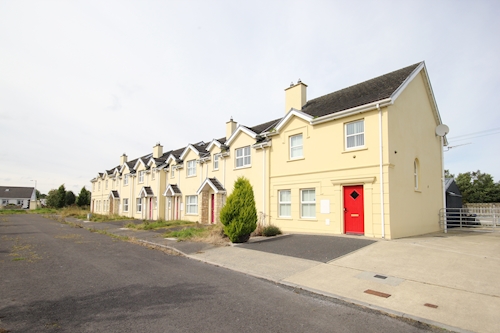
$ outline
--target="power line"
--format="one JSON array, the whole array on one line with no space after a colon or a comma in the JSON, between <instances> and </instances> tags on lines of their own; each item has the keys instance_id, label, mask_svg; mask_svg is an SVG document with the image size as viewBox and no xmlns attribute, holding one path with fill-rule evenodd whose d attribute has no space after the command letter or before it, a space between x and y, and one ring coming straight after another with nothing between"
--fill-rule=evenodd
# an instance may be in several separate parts
<instances>
[{"instance_id":1,"label":"power line","mask_svg":"<svg viewBox=\"0 0 500 333\"><path fill-rule=\"evenodd\" d=\"M475 138L491 135L498 134L500 134L500 130L497 132L481 134L483 135L478 135L468 134L474 136L465 137L456 139L456 137L454 138L450 138L447 140L455 142L458 141L469 140ZM480 133L482 132L477 132ZM467 135L462 135L465 136Z\"/></svg>"},{"instance_id":2,"label":"power line","mask_svg":"<svg viewBox=\"0 0 500 333\"><path fill-rule=\"evenodd\" d=\"M489 132L491 132L495 131L495 132L496 133L484 134L487 135L494 134L498 133L496 131L499 131L500 131L500 127L495 128L486 130L484 130L467 134L459 135L452 137L451 137L447 139L452 140L463 137L476 135L477 134L481 134ZM482 134L481 136L483 136Z\"/></svg>"}]
</instances>

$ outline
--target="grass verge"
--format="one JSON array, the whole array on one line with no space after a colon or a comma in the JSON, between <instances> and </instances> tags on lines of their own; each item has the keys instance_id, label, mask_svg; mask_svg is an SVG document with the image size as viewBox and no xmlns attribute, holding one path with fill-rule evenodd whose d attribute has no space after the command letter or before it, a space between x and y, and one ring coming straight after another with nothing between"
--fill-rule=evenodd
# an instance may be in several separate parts
<instances>
[{"instance_id":1,"label":"grass verge","mask_svg":"<svg viewBox=\"0 0 500 333\"><path fill-rule=\"evenodd\" d=\"M162 220L157 220L159 221L144 221L143 223L139 224L130 223L125 226L130 229L141 230L167 229L176 227L185 226L192 226L197 224L189 221L177 220L166 221Z\"/></svg>"}]
</instances>

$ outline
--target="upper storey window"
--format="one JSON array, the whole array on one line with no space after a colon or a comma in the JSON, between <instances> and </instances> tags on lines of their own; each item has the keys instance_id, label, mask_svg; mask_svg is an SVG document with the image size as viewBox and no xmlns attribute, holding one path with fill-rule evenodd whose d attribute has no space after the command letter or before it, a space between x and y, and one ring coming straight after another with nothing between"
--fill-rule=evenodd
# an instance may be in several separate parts
<instances>
[{"instance_id":1,"label":"upper storey window","mask_svg":"<svg viewBox=\"0 0 500 333\"><path fill-rule=\"evenodd\" d=\"M125 174L124 177L124 185L127 186L129 181L129 174Z\"/></svg>"},{"instance_id":2,"label":"upper storey window","mask_svg":"<svg viewBox=\"0 0 500 333\"><path fill-rule=\"evenodd\" d=\"M144 181L144 173L146 172L142 171L139 171L139 174L138 179L139 183L143 183Z\"/></svg>"},{"instance_id":3,"label":"upper storey window","mask_svg":"<svg viewBox=\"0 0 500 333\"><path fill-rule=\"evenodd\" d=\"M364 120L357 121L345 124L345 130L346 140L345 138L346 145L346 149L350 149L358 147L362 147L365 145L364 134Z\"/></svg>"},{"instance_id":4,"label":"upper storey window","mask_svg":"<svg viewBox=\"0 0 500 333\"><path fill-rule=\"evenodd\" d=\"M290 137L290 159L295 159L304 157L303 156L303 138L302 134L298 134Z\"/></svg>"},{"instance_id":5,"label":"upper storey window","mask_svg":"<svg viewBox=\"0 0 500 333\"><path fill-rule=\"evenodd\" d=\"M219 168L219 156L218 154L214 154L213 161L213 168L214 170L218 170Z\"/></svg>"},{"instance_id":6,"label":"upper storey window","mask_svg":"<svg viewBox=\"0 0 500 333\"><path fill-rule=\"evenodd\" d=\"M191 160L187 162L187 175L188 177L192 176L196 176L196 160Z\"/></svg>"},{"instance_id":7,"label":"upper storey window","mask_svg":"<svg viewBox=\"0 0 500 333\"><path fill-rule=\"evenodd\" d=\"M252 165L251 164L250 146L246 146L246 147L239 148L235 150L236 154L236 161L235 159L236 168L248 166Z\"/></svg>"}]
</instances>

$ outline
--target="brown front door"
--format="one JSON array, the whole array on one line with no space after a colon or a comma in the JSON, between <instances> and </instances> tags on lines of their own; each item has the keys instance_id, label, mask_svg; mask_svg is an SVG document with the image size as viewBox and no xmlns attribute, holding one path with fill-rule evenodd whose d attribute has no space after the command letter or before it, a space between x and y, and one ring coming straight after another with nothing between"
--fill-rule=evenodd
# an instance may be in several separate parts
<instances>
[{"instance_id":1,"label":"brown front door","mask_svg":"<svg viewBox=\"0 0 500 333\"><path fill-rule=\"evenodd\" d=\"M363 185L357 185L355 186L344 186L344 213L345 233L364 234L364 204Z\"/></svg>"}]
</instances>

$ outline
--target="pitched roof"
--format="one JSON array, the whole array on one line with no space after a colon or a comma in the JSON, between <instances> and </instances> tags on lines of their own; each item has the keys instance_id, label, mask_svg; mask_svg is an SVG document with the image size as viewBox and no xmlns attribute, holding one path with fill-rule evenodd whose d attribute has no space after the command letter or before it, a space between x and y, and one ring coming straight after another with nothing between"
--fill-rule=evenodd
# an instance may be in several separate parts
<instances>
[{"instance_id":1,"label":"pitched roof","mask_svg":"<svg viewBox=\"0 0 500 333\"><path fill-rule=\"evenodd\" d=\"M388 98L397 90L421 63L415 64L372 79L340 90L308 101L303 107L301 111L314 117L319 117L367 104Z\"/></svg>"},{"instance_id":2,"label":"pitched roof","mask_svg":"<svg viewBox=\"0 0 500 333\"><path fill-rule=\"evenodd\" d=\"M268 131L274 127L282 118L278 118L271 121L266 122L252 127L244 126L251 130L255 133L258 134Z\"/></svg>"},{"instance_id":3,"label":"pitched roof","mask_svg":"<svg viewBox=\"0 0 500 333\"><path fill-rule=\"evenodd\" d=\"M30 199L33 193L34 189L34 187L20 187L4 186L0 186L0 198L4 198L21 199L23 198Z\"/></svg>"}]
</instances>

